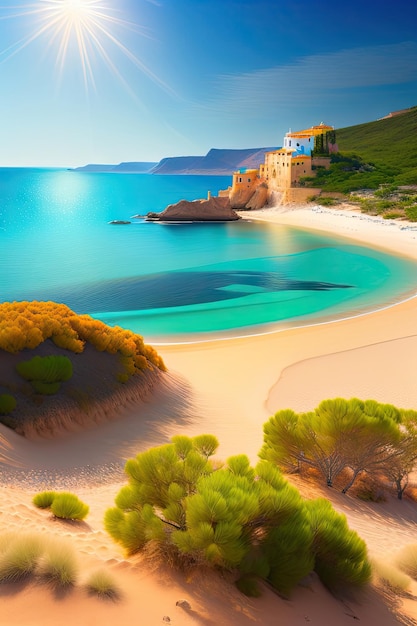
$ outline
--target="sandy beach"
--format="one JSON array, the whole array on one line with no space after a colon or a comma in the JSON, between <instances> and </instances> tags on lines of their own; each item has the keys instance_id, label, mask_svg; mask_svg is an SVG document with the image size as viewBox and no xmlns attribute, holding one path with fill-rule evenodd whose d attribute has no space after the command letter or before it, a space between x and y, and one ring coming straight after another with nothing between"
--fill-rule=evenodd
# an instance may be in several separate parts
<instances>
[{"instance_id":1,"label":"sandy beach","mask_svg":"<svg viewBox=\"0 0 417 626\"><path fill-rule=\"evenodd\" d=\"M319 625L345 626L355 619L369 626L417 623L417 584L407 598L382 597L372 588L357 598L341 601L334 598L315 579L296 589L290 600L283 600L266 587L261 599L249 599L238 592L227 578L213 573L183 575L139 557L127 560L103 530L103 515L122 485L121 468L126 459L151 446L167 442L172 435L212 433L220 440L219 458L245 452L254 463L262 443L262 425L278 409L311 410L324 398L343 397L369 398L417 410L417 275L415 297L375 312L330 323L307 326L257 336L180 345L155 346L169 370L164 384L150 399L126 405L116 420L54 440L28 441L0 425L0 462L1 492L0 531L29 529L70 539L79 554L81 578L97 566L105 566L113 573L122 591L119 601L111 602L89 597L81 586L62 598L38 584L0 586L0 625L71 624L89 625L134 624L149 626L170 622L175 625L222 625L299 626L308 622ZM417 224L364 216L347 205L331 209L305 205L269 208L242 214L243 219L257 219L324 231L417 260ZM347 515L350 524L367 542L370 554L387 560L397 549L415 541L417 505L409 500L369 503L332 493L333 505ZM71 489L90 505L90 515L82 526L63 524L31 504L32 495L46 486ZM310 484L305 488L309 496L325 493ZM192 607L187 610L175 604L185 597Z\"/></svg>"}]
</instances>

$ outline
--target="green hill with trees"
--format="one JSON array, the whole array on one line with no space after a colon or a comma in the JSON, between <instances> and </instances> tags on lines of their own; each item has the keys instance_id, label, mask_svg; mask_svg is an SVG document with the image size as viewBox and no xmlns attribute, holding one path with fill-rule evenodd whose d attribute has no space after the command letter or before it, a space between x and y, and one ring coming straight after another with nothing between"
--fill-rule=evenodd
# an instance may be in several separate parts
<instances>
[{"instance_id":1,"label":"green hill with trees","mask_svg":"<svg viewBox=\"0 0 417 626\"><path fill-rule=\"evenodd\" d=\"M367 163L371 163L378 167L385 167L392 170L395 176L403 179L402 181L398 180L398 184L417 184L417 105L405 113L392 117L350 127L343 128L336 131L336 139L340 153L352 152L361 156Z\"/></svg>"},{"instance_id":2,"label":"green hill with trees","mask_svg":"<svg viewBox=\"0 0 417 626\"><path fill-rule=\"evenodd\" d=\"M313 177L305 177L299 182L303 185L321 188L323 192L340 192L345 194L361 189L378 189L389 186L390 193L402 186L417 185L417 107L412 107L408 112L389 118L336 130L336 140L339 152L331 155L331 164L329 169L318 166ZM414 211L415 197L411 202L413 209L405 212L407 219L415 219ZM394 198L394 204L398 205L398 198ZM404 207L400 206L400 213L404 213ZM380 208L391 209L395 207L388 206Z\"/></svg>"}]
</instances>

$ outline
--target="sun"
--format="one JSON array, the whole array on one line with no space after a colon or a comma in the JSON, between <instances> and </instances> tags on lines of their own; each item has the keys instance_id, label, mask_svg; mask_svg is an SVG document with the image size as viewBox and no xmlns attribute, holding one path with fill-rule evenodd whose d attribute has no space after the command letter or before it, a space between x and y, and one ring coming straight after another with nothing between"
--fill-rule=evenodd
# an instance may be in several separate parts
<instances>
[{"instance_id":1,"label":"sun","mask_svg":"<svg viewBox=\"0 0 417 626\"><path fill-rule=\"evenodd\" d=\"M91 3L87 0L63 0L61 9L60 9L63 15L66 15L70 18L78 19L85 14L89 15L88 14L91 7Z\"/></svg>"},{"instance_id":2,"label":"sun","mask_svg":"<svg viewBox=\"0 0 417 626\"><path fill-rule=\"evenodd\" d=\"M100 58L111 72L131 91L129 84L125 81L113 57L115 50L123 54L127 59L167 92L173 91L160 79L124 44L120 32L129 30L147 37L146 29L136 23L119 17L120 13L112 4L110 0L38 0L30 4L24 4L16 7L14 12L0 17L2 19L29 18L32 26L29 34L0 52L1 63L22 51L36 40L41 40L45 42L47 50L53 54L60 78L69 59L69 52L75 47L80 63L83 79L86 89L95 85L93 59Z\"/></svg>"},{"instance_id":3,"label":"sun","mask_svg":"<svg viewBox=\"0 0 417 626\"><path fill-rule=\"evenodd\" d=\"M90 13L90 9L92 8L90 0L62 0L61 6L57 6L57 10L65 17L72 19L77 20Z\"/></svg>"}]
</instances>

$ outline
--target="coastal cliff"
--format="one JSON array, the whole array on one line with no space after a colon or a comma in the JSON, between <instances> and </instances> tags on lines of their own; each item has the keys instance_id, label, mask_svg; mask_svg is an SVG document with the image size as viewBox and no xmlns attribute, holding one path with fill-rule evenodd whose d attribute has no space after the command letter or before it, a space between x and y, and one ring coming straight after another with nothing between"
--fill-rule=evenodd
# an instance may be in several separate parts
<instances>
[{"instance_id":1,"label":"coastal cliff","mask_svg":"<svg viewBox=\"0 0 417 626\"><path fill-rule=\"evenodd\" d=\"M74 172L84 172L135 173L162 174L167 175L232 175L235 170L242 168L258 168L265 159L265 153L277 148L265 147L260 148L236 149L220 149L212 148L205 156L189 156L167 157L162 159L158 162L124 162L117 164L88 164L80 167L72 168Z\"/></svg>"},{"instance_id":2,"label":"coastal cliff","mask_svg":"<svg viewBox=\"0 0 417 626\"><path fill-rule=\"evenodd\" d=\"M71 169L74 171L80 172L101 173L151 173L152 169L159 163L156 162L122 162L118 164L89 164Z\"/></svg>"},{"instance_id":3,"label":"coastal cliff","mask_svg":"<svg viewBox=\"0 0 417 626\"><path fill-rule=\"evenodd\" d=\"M152 169L151 173L156 174L169 174L208 175L231 175L236 169L245 168L258 168L260 164L264 162L265 157L265 153L274 148L264 147L266 148L232 149L217 149L213 148L204 156L191 156L171 157L163 159Z\"/></svg>"}]
</instances>

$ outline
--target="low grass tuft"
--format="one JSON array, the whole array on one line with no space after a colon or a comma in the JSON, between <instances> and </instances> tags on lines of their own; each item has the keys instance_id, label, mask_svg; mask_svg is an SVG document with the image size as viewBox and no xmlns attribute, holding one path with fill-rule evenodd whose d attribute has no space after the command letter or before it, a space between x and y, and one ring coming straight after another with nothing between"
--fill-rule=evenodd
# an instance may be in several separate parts
<instances>
[{"instance_id":1,"label":"low grass tuft","mask_svg":"<svg viewBox=\"0 0 417 626\"><path fill-rule=\"evenodd\" d=\"M46 509L51 507L53 501L57 494L57 492L53 491L45 491L35 495L32 501L35 506L39 508Z\"/></svg>"},{"instance_id":2,"label":"low grass tuft","mask_svg":"<svg viewBox=\"0 0 417 626\"><path fill-rule=\"evenodd\" d=\"M417 544L408 544L398 553L395 559L395 563L401 571L405 573L412 578L417 580Z\"/></svg>"},{"instance_id":3,"label":"low grass tuft","mask_svg":"<svg viewBox=\"0 0 417 626\"><path fill-rule=\"evenodd\" d=\"M51 511L54 516L62 519L82 521L88 514L90 508L78 498L75 494L64 492L59 492L54 498L51 505Z\"/></svg>"},{"instance_id":4,"label":"low grass tuft","mask_svg":"<svg viewBox=\"0 0 417 626\"><path fill-rule=\"evenodd\" d=\"M44 554L40 560L37 572L41 578L55 587L61 588L70 587L76 583L78 572L78 568L76 556L74 550L71 545L61 540L50 540L46 545Z\"/></svg>"},{"instance_id":5,"label":"low grass tuft","mask_svg":"<svg viewBox=\"0 0 417 626\"><path fill-rule=\"evenodd\" d=\"M121 596L120 591L113 577L104 569L100 569L90 574L85 584L86 589L92 594L99 596L97 597L116 600Z\"/></svg>"},{"instance_id":6,"label":"low grass tuft","mask_svg":"<svg viewBox=\"0 0 417 626\"><path fill-rule=\"evenodd\" d=\"M321 206L333 206L337 204L337 200L331 197L327 196L318 196L315 201L315 202Z\"/></svg>"},{"instance_id":7,"label":"low grass tuft","mask_svg":"<svg viewBox=\"0 0 417 626\"><path fill-rule=\"evenodd\" d=\"M395 593L406 592L409 588L412 582L412 578L398 568L395 564L376 559L372 559L371 564L374 577L377 581L393 590Z\"/></svg>"},{"instance_id":8,"label":"low grass tuft","mask_svg":"<svg viewBox=\"0 0 417 626\"><path fill-rule=\"evenodd\" d=\"M1 553L0 558L0 583L9 583L18 581L28 577L34 573L38 565L38 563L43 551L42 541L39 535L29 533L25 534L17 534L8 537L10 540L8 548Z\"/></svg>"}]
</instances>

